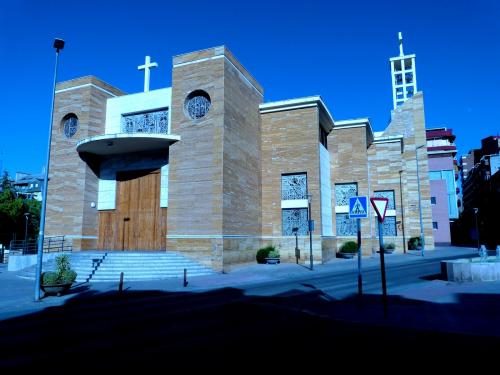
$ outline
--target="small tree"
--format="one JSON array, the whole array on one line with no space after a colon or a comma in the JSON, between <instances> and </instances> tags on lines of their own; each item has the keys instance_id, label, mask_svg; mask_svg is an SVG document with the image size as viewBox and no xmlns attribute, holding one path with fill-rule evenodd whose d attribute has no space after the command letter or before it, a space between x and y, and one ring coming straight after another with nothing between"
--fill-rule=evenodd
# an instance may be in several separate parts
<instances>
[{"instance_id":1,"label":"small tree","mask_svg":"<svg viewBox=\"0 0 500 375\"><path fill-rule=\"evenodd\" d=\"M0 244L8 246L11 240L15 238L20 238L24 239L25 225L25 219L24 214L29 212L28 231L28 238L36 238L39 228L41 202L30 199L25 199L17 197L7 171L2 175L0 198Z\"/></svg>"},{"instance_id":2,"label":"small tree","mask_svg":"<svg viewBox=\"0 0 500 375\"><path fill-rule=\"evenodd\" d=\"M76 280L77 274L74 270L71 269L69 256L65 254L56 257L56 272L51 271L45 272L43 274L42 284L47 286L61 284L71 284Z\"/></svg>"}]
</instances>

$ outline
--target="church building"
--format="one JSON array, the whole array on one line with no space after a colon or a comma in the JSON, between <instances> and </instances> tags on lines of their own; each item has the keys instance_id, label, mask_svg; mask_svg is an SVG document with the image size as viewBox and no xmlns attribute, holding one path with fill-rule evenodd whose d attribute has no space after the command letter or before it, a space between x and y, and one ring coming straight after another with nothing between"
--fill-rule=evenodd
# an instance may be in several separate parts
<instances>
[{"instance_id":1,"label":"church building","mask_svg":"<svg viewBox=\"0 0 500 375\"><path fill-rule=\"evenodd\" d=\"M140 68L145 70L144 92L129 94L91 75L58 83L56 90L47 200L46 235L63 235L72 240L74 250L174 251L217 270L229 265L255 261L256 251L263 246L273 243L280 250L282 262L295 262L295 236L297 232L301 263L309 263L308 219L313 219L312 250L314 263L322 263L334 258L340 246L348 240L356 240L357 224L348 214L348 198L355 195L387 197L390 201L383 226L384 241L394 243L398 252L406 251L409 238L425 234L425 250L434 247L427 153L425 147L426 139L423 94L416 90L415 54L391 59L394 101L390 122L384 131L374 132L368 118L337 120L319 95L265 103L264 89L225 46L174 56L172 71L172 87L149 91L149 70L156 65L148 58ZM361 219L362 249L366 256L378 250L377 222L374 210L370 210L368 219ZM405 84L411 72L413 83ZM402 89L404 101L396 98Z\"/></svg>"}]
</instances>

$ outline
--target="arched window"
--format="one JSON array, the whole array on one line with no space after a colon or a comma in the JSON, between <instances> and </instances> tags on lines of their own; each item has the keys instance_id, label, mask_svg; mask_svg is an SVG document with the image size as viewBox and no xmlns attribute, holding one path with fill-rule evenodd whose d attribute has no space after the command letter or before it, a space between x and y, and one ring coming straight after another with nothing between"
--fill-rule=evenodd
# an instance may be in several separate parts
<instances>
[{"instance_id":1,"label":"arched window","mask_svg":"<svg viewBox=\"0 0 500 375\"><path fill-rule=\"evenodd\" d=\"M78 119L76 115L72 113L65 115L62 121L61 126L63 132L67 138L72 138L76 133L78 129Z\"/></svg>"}]
</instances>

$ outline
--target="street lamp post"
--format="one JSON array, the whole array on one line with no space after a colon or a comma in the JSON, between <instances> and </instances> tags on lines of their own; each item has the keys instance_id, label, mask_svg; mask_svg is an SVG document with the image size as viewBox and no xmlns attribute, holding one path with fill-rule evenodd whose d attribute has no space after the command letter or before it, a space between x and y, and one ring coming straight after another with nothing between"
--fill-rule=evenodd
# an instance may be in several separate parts
<instances>
[{"instance_id":1,"label":"street lamp post","mask_svg":"<svg viewBox=\"0 0 500 375\"><path fill-rule=\"evenodd\" d=\"M44 180L42 192L42 204L40 218L40 224L38 240L37 257L37 263L35 279L35 301L40 301L40 286L43 255L44 232L48 184L49 170L50 152L52 131L52 127L54 107L55 97L55 90L57 79L57 75L59 52L63 49L65 44L64 40L55 38L53 46L56 50L56 55L52 93L52 98L48 136L48 142L46 159Z\"/></svg>"},{"instance_id":2,"label":"street lamp post","mask_svg":"<svg viewBox=\"0 0 500 375\"><path fill-rule=\"evenodd\" d=\"M24 251L26 254L27 250L27 245L28 241L27 236L28 228L28 224L30 213L24 213L25 219L25 228L24 245Z\"/></svg>"},{"instance_id":3,"label":"street lamp post","mask_svg":"<svg viewBox=\"0 0 500 375\"><path fill-rule=\"evenodd\" d=\"M399 170L400 193L401 211L401 215L402 219L401 221L402 225L403 245L404 252L406 255L406 245L405 232L404 213L403 199L402 180L402 176L403 170Z\"/></svg>"},{"instance_id":4,"label":"street lamp post","mask_svg":"<svg viewBox=\"0 0 500 375\"><path fill-rule=\"evenodd\" d=\"M424 145L417 146L415 151L416 153L415 157L416 161L417 184L418 190L419 213L420 227L420 241L422 249L422 257L424 256L425 242L424 231L423 231L422 210L421 200L420 185L419 172L418 153L418 149L419 149L426 146L424 143Z\"/></svg>"},{"instance_id":5,"label":"street lamp post","mask_svg":"<svg viewBox=\"0 0 500 375\"><path fill-rule=\"evenodd\" d=\"M310 269L312 272L313 268L313 260L312 241L313 221L312 222L311 215L311 208L312 194L307 194L308 204L308 227L309 231L310 247Z\"/></svg>"},{"instance_id":6,"label":"street lamp post","mask_svg":"<svg viewBox=\"0 0 500 375\"><path fill-rule=\"evenodd\" d=\"M479 251L480 249L480 238L479 234L478 217L478 213L479 209L477 208L473 208L475 216L476 233L477 239L477 247Z\"/></svg>"}]
</instances>

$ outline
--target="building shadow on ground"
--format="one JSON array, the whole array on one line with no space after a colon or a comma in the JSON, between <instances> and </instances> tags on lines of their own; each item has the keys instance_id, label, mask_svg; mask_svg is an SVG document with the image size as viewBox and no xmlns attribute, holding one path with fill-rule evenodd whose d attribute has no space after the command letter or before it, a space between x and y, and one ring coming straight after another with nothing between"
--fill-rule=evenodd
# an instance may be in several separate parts
<instances>
[{"instance_id":1,"label":"building shadow on ground","mask_svg":"<svg viewBox=\"0 0 500 375\"><path fill-rule=\"evenodd\" d=\"M427 362L432 356L442 358L448 353L486 356L497 355L500 345L500 299L498 295L476 294L461 294L453 304L439 304L411 300L396 296L389 297L388 317L384 318L380 295L366 295L361 302L356 296L342 300L335 300L312 286L308 292L293 290L272 297L249 296L239 289L229 288L206 292L127 291L102 293L82 289L61 306L46 308L40 312L0 321L0 364L4 367L62 368L67 365L76 370L95 369L129 370L135 367L161 369L166 373L174 369L217 369L226 373L232 363L245 370L278 367L282 369L297 369L306 365L310 368L323 368L324 363L352 359L412 357L423 351Z\"/></svg>"}]
</instances>

